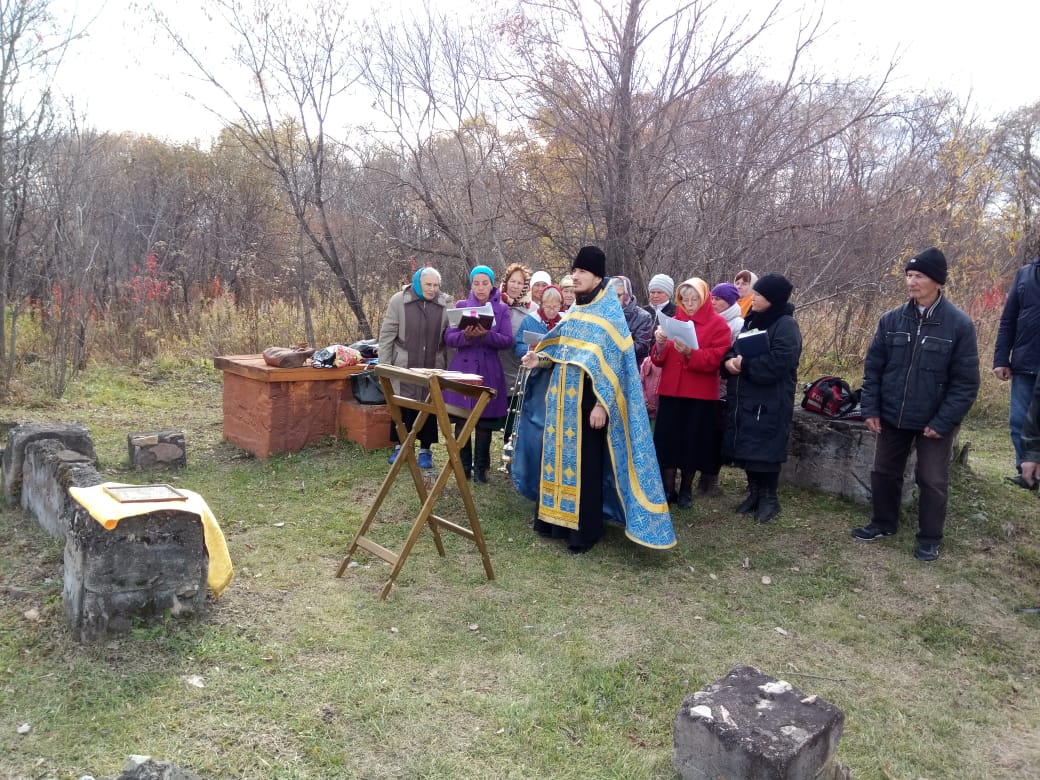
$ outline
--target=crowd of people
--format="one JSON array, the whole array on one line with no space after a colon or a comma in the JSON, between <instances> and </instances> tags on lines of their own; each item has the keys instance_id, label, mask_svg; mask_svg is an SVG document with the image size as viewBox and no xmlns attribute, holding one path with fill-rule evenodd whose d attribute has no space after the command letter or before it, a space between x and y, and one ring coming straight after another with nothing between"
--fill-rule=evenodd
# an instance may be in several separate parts
<instances>
[{"instance_id":1,"label":"crowd of people","mask_svg":"<svg viewBox=\"0 0 1040 780\"><path fill-rule=\"evenodd\" d=\"M731 280L713 284L694 275L680 282L658 273L647 282L648 306L639 307L630 279L609 272L608 259L598 247L586 245L577 252L567 273L555 283L548 272L510 264L499 279L488 265L472 267L467 298L452 302L440 289L441 275L432 267L417 269L411 283L391 298L380 332L380 361L407 368L446 368L479 375L496 392L461 453L463 471L477 485L490 480L492 434L501 430L512 454L508 466L516 490L537 503L531 528L541 536L563 540L571 553L586 553L603 537L605 520L618 522L632 541L660 550L676 544L670 508L687 509L697 496L718 495L720 470L725 463L743 470L747 487L734 511L766 524L782 513L778 487L792 428L802 338L792 302L793 285L783 274L739 270ZM866 428L878 436L871 478L872 505L869 523L851 530L853 538L867 542L897 533L905 467L910 450L917 450L918 526L914 556L923 562L938 559L945 521L950 457L956 431L974 402L980 383L975 327L970 318L944 296L948 261L934 246L910 258L904 265L908 302L882 316L866 356L861 404ZM993 371L999 379L1012 381L1010 426L1016 454L1015 484L1034 490L1039 480L1036 381L1040 346L1040 260L1018 273L1002 318ZM491 306L494 323L452 327L448 310ZM418 435L420 468L430 468L437 431L431 420ZM448 402L468 409L472 399L449 397ZM404 419L410 431L415 413Z\"/></svg>"}]
</instances>

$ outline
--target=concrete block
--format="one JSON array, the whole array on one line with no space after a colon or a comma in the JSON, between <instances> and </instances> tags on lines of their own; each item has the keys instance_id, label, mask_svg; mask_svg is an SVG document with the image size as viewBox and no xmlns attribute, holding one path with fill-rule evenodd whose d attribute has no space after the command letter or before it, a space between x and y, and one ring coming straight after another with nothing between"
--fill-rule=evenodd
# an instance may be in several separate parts
<instances>
[{"instance_id":1,"label":"concrete block","mask_svg":"<svg viewBox=\"0 0 1040 780\"><path fill-rule=\"evenodd\" d=\"M390 439L390 425L391 419L387 404L361 404L353 400L341 402L339 406L338 424L343 436L349 440L359 444L368 449L386 448L392 446Z\"/></svg>"},{"instance_id":2,"label":"concrete block","mask_svg":"<svg viewBox=\"0 0 1040 780\"><path fill-rule=\"evenodd\" d=\"M130 463L136 470L144 470L186 467L186 448L184 435L182 431L170 429L148 432L127 434L128 450Z\"/></svg>"},{"instance_id":3,"label":"concrete block","mask_svg":"<svg viewBox=\"0 0 1040 780\"><path fill-rule=\"evenodd\" d=\"M93 443L86 426L79 423L29 423L16 426L9 431L0 466L2 470L3 494L6 502L13 505L19 502L25 449L31 442L43 439L54 439L63 443L66 449L88 456L92 462L96 462L96 455Z\"/></svg>"},{"instance_id":4,"label":"concrete block","mask_svg":"<svg viewBox=\"0 0 1040 780\"><path fill-rule=\"evenodd\" d=\"M722 678L686 698L674 722L673 739L673 765L683 780L735 780L740 777L761 780L812 780L833 766L831 760L843 731L844 715L836 706L814 696L809 697L788 683L773 678L750 666L737 666Z\"/></svg>"},{"instance_id":5,"label":"concrete block","mask_svg":"<svg viewBox=\"0 0 1040 780\"><path fill-rule=\"evenodd\" d=\"M64 538L73 513L78 506L68 493L68 487L87 487L100 484L103 480L94 467L93 461L89 456L67 449L63 443L54 439L43 439L31 442L26 446L20 495L21 506L51 535Z\"/></svg>"},{"instance_id":6,"label":"concrete block","mask_svg":"<svg viewBox=\"0 0 1040 780\"><path fill-rule=\"evenodd\" d=\"M120 520L115 529L107 530L77 504L66 536L63 595L66 611L73 634L81 641L92 641L129 630L136 620L146 622L163 617L167 612L176 616L196 614L204 610L209 561L205 547L202 522L198 515L174 509L157 511Z\"/></svg>"},{"instance_id":7,"label":"concrete block","mask_svg":"<svg viewBox=\"0 0 1040 780\"><path fill-rule=\"evenodd\" d=\"M870 474L873 464L877 435L869 431L862 421L832 419L797 407L794 412L788 459L782 466L781 483L795 485L846 498L860 504L869 504L871 499ZM907 506L913 497L914 481L915 453L911 452L904 475L902 503Z\"/></svg>"}]
</instances>

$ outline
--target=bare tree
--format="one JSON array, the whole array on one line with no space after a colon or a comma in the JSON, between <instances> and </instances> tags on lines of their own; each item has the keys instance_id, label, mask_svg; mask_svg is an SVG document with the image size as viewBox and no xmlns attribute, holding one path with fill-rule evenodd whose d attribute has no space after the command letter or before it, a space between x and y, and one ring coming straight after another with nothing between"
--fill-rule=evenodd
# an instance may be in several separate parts
<instances>
[{"instance_id":1,"label":"bare tree","mask_svg":"<svg viewBox=\"0 0 1040 780\"><path fill-rule=\"evenodd\" d=\"M522 0L507 27L512 41L512 60L523 67L502 66L525 87L518 92L520 113L542 137L567 141L560 149L566 154L552 162L568 171L589 213L593 234L568 237L574 243L594 238L602 242L614 267L638 281L644 275L647 254L655 241L660 213L682 175L676 156L684 128L708 118L698 113L694 96L727 70L772 21L777 9L770 10L759 24L747 27L747 16L732 23L726 18L712 22L713 2L684 2L659 12L646 0L626 0L614 6L602 0L589 3L571 0L549 5Z\"/></svg>"},{"instance_id":2,"label":"bare tree","mask_svg":"<svg viewBox=\"0 0 1040 780\"><path fill-rule=\"evenodd\" d=\"M803 19L795 30L787 72L778 80L765 77L751 60L752 47L779 18L780 1L755 20L747 14L729 19L718 3L694 0L663 10L645 0L579 2L574 0L547 5L522 0L509 25L517 77L524 86L517 105L540 141L551 153L544 162L552 169L536 178L558 183L562 169L570 180L564 191L572 200L572 232L556 237L573 245L589 239L601 240L618 272L630 275L639 290L652 272L694 268L705 275L736 271L733 265L783 231L794 232L810 214L788 197L803 167L860 123L889 111L884 96L885 76L876 84L830 82L801 68L802 57L822 32L820 15ZM537 204L525 212L532 221L562 211Z\"/></svg>"},{"instance_id":3,"label":"bare tree","mask_svg":"<svg viewBox=\"0 0 1040 780\"><path fill-rule=\"evenodd\" d=\"M448 271L459 280L474 262L489 262L500 267L515 259L525 259L527 237L520 231L507 206L515 185L510 169L514 149L496 124L504 88L493 79L491 54L497 45L490 22L436 12L427 4L405 19L369 21L359 59L363 85L371 93L379 119L368 128L369 158L374 160L372 174L385 180L408 206L420 230L402 230L391 222L379 225L380 231L398 239L401 257L416 254L438 258L449 265Z\"/></svg>"},{"instance_id":4,"label":"bare tree","mask_svg":"<svg viewBox=\"0 0 1040 780\"><path fill-rule=\"evenodd\" d=\"M332 104L356 81L348 54L351 46L350 29L344 6L331 0L315 0L304 10L271 0L258 0L248 9L233 0L215 0L205 7L236 37L232 64L246 75L253 95L247 95L216 62L207 61L203 52L194 48L158 7L155 18L206 81L234 107L231 113L207 106L225 122L228 130L261 164L276 174L302 235L330 269L358 323L359 331L368 338L372 332L356 281L363 259L343 254L342 242L333 230L334 210L327 174L331 142L327 130Z\"/></svg>"},{"instance_id":5,"label":"bare tree","mask_svg":"<svg viewBox=\"0 0 1040 780\"><path fill-rule=\"evenodd\" d=\"M1040 254L1040 102L1023 107L999 119L992 138L991 156L1001 175L1004 193L1003 214L1012 229L1012 235L1017 236L1015 259L1026 262ZM1007 271L1006 267L1001 269L1002 274Z\"/></svg>"},{"instance_id":6,"label":"bare tree","mask_svg":"<svg viewBox=\"0 0 1040 780\"><path fill-rule=\"evenodd\" d=\"M51 13L49 0L0 0L0 312L5 315L0 317L0 390L6 390L14 369L17 326L17 319L28 293L29 276L21 249L29 187L39 158L41 139L51 130L52 110L49 85L65 51L78 34L58 27ZM10 330L5 318L10 313Z\"/></svg>"},{"instance_id":7,"label":"bare tree","mask_svg":"<svg viewBox=\"0 0 1040 780\"><path fill-rule=\"evenodd\" d=\"M105 193L100 185L104 180L94 166L101 144L94 132L82 131L75 124L65 132L48 140L34 188L34 219L39 221L41 260L38 277L45 285L49 314L40 326L46 338L48 358L46 364L51 393L57 398L63 395L68 385L85 366L88 355L91 323L103 304L99 292L104 289L105 281L99 277L96 211L105 209Z\"/></svg>"}]
</instances>

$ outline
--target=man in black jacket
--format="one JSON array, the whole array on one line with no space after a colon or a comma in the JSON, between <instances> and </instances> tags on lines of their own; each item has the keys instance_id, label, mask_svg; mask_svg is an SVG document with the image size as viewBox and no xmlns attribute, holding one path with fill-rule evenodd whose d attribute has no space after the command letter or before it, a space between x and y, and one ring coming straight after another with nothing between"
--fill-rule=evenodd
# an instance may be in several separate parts
<instances>
[{"instance_id":1,"label":"man in black jacket","mask_svg":"<svg viewBox=\"0 0 1040 780\"><path fill-rule=\"evenodd\" d=\"M872 516L869 524L851 531L854 538L867 541L895 534L899 521L904 469L912 447L917 449L916 479L919 490L917 545L913 557L923 561L937 560L946 516L949 466L955 432L975 401L980 381L976 332L972 320L944 297L942 288L947 276L947 260L941 251L932 247L912 257L905 266L909 302L883 315L866 357L861 403L867 428L878 435L871 478Z\"/></svg>"},{"instance_id":2,"label":"man in black jacket","mask_svg":"<svg viewBox=\"0 0 1040 780\"><path fill-rule=\"evenodd\" d=\"M993 372L998 379L1011 382L1009 417L1010 436L1015 450L1017 473L1007 479L1013 484L1028 488L1020 473L1023 456L1021 440L1022 427L1040 371L1040 256L1018 270L1010 287L1001 318L994 351ZM1030 489L1036 489L1035 482Z\"/></svg>"}]
</instances>

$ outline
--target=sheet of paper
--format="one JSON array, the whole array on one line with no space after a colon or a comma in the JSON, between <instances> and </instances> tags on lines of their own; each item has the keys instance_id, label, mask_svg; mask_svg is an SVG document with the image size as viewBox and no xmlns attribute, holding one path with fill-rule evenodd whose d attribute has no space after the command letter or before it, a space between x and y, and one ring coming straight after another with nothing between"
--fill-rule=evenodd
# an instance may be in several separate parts
<instances>
[{"instance_id":1,"label":"sheet of paper","mask_svg":"<svg viewBox=\"0 0 1040 780\"><path fill-rule=\"evenodd\" d=\"M680 321L674 318L668 316L663 313L659 313L658 318L658 322L665 336L670 339L679 342L692 349L699 349L699 345L693 323L689 321Z\"/></svg>"}]
</instances>

